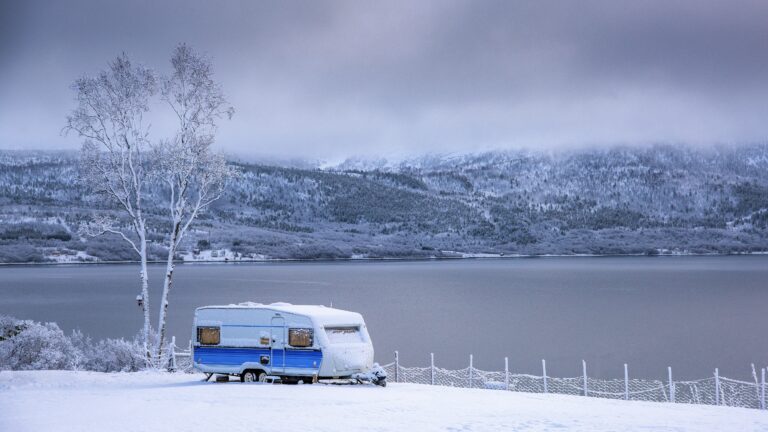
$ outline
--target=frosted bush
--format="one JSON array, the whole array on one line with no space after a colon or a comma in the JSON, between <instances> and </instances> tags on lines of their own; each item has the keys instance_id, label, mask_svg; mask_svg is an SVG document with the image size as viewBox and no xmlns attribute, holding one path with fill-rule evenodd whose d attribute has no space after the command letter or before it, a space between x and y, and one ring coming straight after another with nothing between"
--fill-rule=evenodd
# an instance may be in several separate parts
<instances>
[{"instance_id":1,"label":"frosted bush","mask_svg":"<svg viewBox=\"0 0 768 432\"><path fill-rule=\"evenodd\" d=\"M39 323L28 320L18 320L12 317L0 316L0 369L25 370L54 369L71 369L75 368L79 353L70 340L55 323Z\"/></svg>"},{"instance_id":2,"label":"frosted bush","mask_svg":"<svg viewBox=\"0 0 768 432\"><path fill-rule=\"evenodd\" d=\"M106 339L95 342L89 337L84 335L79 331L73 331L70 338L78 353L77 369L102 372L133 372L145 368L146 362L143 352L143 346L138 339L131 340L119 339Z\"/></svg>"},{"instance_id":3,"label":"frosted bush","mask_svg":"<svg viewBox=\"0 0 768 432\"><path fill-rule=\"evenodd\" d=\"M78 331L74 331L68 338L56 323L40 323L29 320L21 320L0 314L0 370L76 369L103 372L129 372L141 370L147 367L142 341L137 337L131 340L119 339L107 339L96 341Z\"/></svg>"}]
</instances>

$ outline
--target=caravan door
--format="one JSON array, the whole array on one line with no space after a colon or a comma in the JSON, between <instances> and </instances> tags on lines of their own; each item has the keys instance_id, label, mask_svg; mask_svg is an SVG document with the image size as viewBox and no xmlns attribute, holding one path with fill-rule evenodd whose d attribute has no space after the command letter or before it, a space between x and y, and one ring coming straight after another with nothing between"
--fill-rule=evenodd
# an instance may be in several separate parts
<instances>
[{"instance_id":1,"label":"caravan door","mask_svg":"<svg viewBox=\"0 0 768 432\"><path fill-rule=\"evenodd\" d=\"M271 362L271 374L279 374L285 372L285 319L280 316L274 316L271 321L271 343L270 352Z\"/></svg>"}]
</instances>

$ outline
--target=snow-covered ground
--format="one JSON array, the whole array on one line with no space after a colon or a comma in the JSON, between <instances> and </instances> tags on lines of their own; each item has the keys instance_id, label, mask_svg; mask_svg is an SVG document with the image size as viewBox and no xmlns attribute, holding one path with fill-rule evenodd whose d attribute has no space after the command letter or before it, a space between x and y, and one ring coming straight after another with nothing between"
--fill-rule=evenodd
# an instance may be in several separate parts
<instances>
[{"instance_id":1,"label":"snow-covered ground","mask_svg":"<svg viewBox=\"0 0 768 432\"><path fill-rule=\"evenodd\" d=\"M571 396L516 393L501 391L392 383L386 388L362 386L241 384L237 383L203 383L200 375L153 373L113 374L59 371L13 372L3 371L0 375L0 431L111 431L250 431L257 430L308 431L346 431L350 430L413 431L459 430L468 431L670 431L768 431L768 412L750 409L612 400Z\"/></svg>"},{"instance_id":2,"label":"snow-covered ground","mask_svg":"<svg viewBox=\"0 0 768 432\"><path fill-rule=\"evenodd\" d=\"M201 262L218 262L241 261L264 261L269 258L263 255L251 256L240 256L228 249L221 249L219 250L203 250L197 253L190 252L182 253L181 256L183 261L188 262L200 261Z\"/></svg>"},{"instance_id":3,"label":"snow-covered ground","mask_svg":"<svg viewBox=\"0 0 768 432\"><path fill-rule=\"evenodd\" d=\"M44 250L46 259L59 264L66 264L88 262L97 262L98 258L90 255L83 251L75 251L67 249L61 250L52 249L54 250Z\"/></svg>"}]
</instances>

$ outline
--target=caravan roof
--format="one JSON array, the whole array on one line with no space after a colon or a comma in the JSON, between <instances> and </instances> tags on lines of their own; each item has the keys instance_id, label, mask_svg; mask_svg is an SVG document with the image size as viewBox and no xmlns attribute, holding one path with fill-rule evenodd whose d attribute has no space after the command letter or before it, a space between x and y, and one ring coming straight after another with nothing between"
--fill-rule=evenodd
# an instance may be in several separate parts
<instances>
[{"instance_id":1,"label":"caravan roof","mask_svg":"<svg viewBox=\"0 0 768 432\"><path fill-rule=\"evenodd\" d=\"M280 312L289 313L310 317L317 325L362 324L363 320L361 314L354 312L337 309L320 305L295 305L288 303L281 302L269 304L264 304L252 302L246 302L237 304L206 306L198 308L198 310L205 309L266 309Z\"/></svg>"}]
</instances>

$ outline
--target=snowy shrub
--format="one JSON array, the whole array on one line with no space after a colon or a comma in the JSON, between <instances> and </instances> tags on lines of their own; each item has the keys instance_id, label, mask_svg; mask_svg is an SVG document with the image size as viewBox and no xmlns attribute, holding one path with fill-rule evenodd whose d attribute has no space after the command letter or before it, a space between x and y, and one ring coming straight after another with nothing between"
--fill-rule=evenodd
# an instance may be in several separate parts
<instances>
[{"instance_id":1,"label":"snowy shrub","mask_svg":"<svg viewBox=\"0 0 768 432\"><path fill-rule=\"evenodd\" d=\"M94 342L90 337L86 336L79 331L73 331L70 338L74 346L78 350L77 369L102 372L133 372L145 368L146 362L143 352L143 345L138 338L133 340L117 339L107 339Z\"/></svg>"},{"instance_id":2,"label":"snowy shrub","mask_svg":"<svg viewBox=\"0 0 768 432\"><path fill-rule=\"evenodd\" d=\"M0 315L0 343L18 334L23 328L20 321L12 317L4 315Z\"/></svg>"},{"instance_id":3,"label":"snowy shrub","mask_svg":"<svg viewBox=\"0 0 768 432\"><path fill-rule=\"evenodd\" d=\"M40 323L29 320L21 320L0 314L0 370L76 369L103 372L132 372L146 368L143 345L139 336L132 340L118 339L107 339L96 341L78 331L74 331L68 338L55 323Z\"/></svg>"},{"instance_id":4,"label":"snowy shrub","mask_svg":"<svg viewBox=\"0 0 768 432\"><path fill-rule=\"evenodd\" d=\"M55 323L39 323L28 320L18 320L12 317L2 316L0 320L0 369L23 370L56 369L74 369L79 356L77 350L69 339Z\"/></svg>"}]
</instances>

